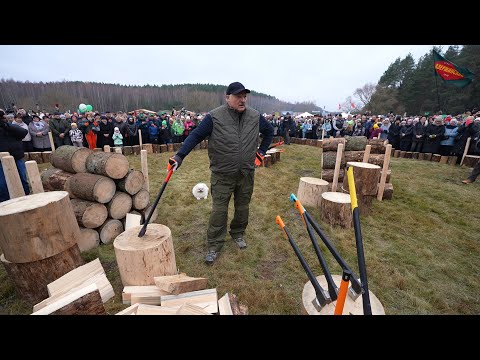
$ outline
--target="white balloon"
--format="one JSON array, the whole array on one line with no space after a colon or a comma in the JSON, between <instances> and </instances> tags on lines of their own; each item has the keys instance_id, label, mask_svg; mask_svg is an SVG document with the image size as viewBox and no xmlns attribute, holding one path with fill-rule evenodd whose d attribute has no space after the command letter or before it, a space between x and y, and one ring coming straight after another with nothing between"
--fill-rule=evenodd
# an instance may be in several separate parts
<instances>
[{"instance_id":1,"label":"white balloon","mask_svg":"<svg viewBox=\"0 0 480 360\"><path fill-rule=\"evenodd\" d=\"M87 104L83 104L83 103L79 105L79 110L85 111L87 106L85 105Z\"/></svg>"}]
</instances>

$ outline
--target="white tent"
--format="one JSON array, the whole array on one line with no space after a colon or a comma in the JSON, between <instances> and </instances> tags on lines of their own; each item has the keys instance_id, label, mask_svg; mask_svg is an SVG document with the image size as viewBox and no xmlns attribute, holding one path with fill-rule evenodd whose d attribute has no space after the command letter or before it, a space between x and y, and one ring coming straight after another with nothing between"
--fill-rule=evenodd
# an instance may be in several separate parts
<instances>
[{"instance_id":1,"label":"white tent","mask_svg":"<svg viewBox=\"0 0 480 360\"><path fill-rule=\"evenodd\" d=\"M304 118L309 117L307 116L313 117L314 115L308 112L303 112L305 113L302 113L296 116L298 118L302 117Z\"/></svg>"}]
</instances>

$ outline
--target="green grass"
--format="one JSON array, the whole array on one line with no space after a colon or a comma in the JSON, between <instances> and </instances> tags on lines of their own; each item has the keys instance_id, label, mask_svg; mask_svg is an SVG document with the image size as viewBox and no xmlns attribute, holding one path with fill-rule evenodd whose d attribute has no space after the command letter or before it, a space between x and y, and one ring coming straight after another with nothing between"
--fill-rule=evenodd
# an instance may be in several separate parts
<instances>
[{"instance_id":1,"label":"green grass","mask_svg":"<svg viewBox=\"0 0 480 360\"><path fill-rule=\"evenodd\" d=\"M393 158L392 163L393 201L374 201L372 214L360 218L361 222L369 288L381 301L387 314L480 314L480 235L480 218L478 207L479 181L467 186L460 182L470 174L468 169L430 162ZM206 249L206 233L211 207L211 196L206 200L196 200L190 190L199 182L210 184L207 151L193 151L185 160L181 168L172 177L159 204L159 218L155 221L169 227L172 233L178 270L191 276L208 278L208 286L216 287L220 297L227 291L236 294L241 302L248 306L250 314L300 314L302 309L301 299L303 287L308 280L293 250L275 221L276 214L281 216L316 275L323 274L311 243L298 213L289 200L290 193L297 193L299 178L303 176L320 177L319 160L320 148L291 144L282 155L281 161L270 168L258 168L255 179L256 184L250 209L250 222L246 233L247 249L240 251L229 237L216 263L210 267L204 264ZM101 246L82 255L87 262L99 257L115 290L115 297L106 303L108 313L113 314L126 307L121 301L122 286L116 263L112 244ZM358 269L354 234L353 229L334 228L321 221L318 210L307 207L314 219L320 224L345 260L358 275ZM29 314L32 308L16 298L14 288L2 267L0 273L0 314ZM155 199L166 174L166 164L171 153L149 155L149 168L151 200ZM341 274L341 269L322 244L330 270L335 274ZM131 166L140 170L140 157L129 156ZM233 200L230 206L229 222L233 215Z\"/></svg>"}]
</instances>

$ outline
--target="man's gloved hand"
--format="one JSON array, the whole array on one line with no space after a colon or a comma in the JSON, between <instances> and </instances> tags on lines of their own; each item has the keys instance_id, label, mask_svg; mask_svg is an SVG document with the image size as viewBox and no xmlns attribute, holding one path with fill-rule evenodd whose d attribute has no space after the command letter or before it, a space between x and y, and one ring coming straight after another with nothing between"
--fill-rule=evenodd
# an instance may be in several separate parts
<instances>
[{"instance_id":1,"label":"man's gloved hand","mask_svg":"<svg viewBox=\"0 0 480 360\"><path fill-rule=\"evenodd\" d=\"M256 167L262 166L261 165L265 156L262 151L258 150L256 153L255 166Z\"/></svg>"},{"instance_id":2,"label":"man's gloved hand","mask_svg":"<svg viewBox=\"0 0 480 360\"><path fill-rule=\"evenodd\" d=\"M169 159L169 162L167 168L170 171L173 167L173 171L176 171L180 166L182 162L183 161L181 157L176 154L174 156Z\"/></svg>"}]
</instances>

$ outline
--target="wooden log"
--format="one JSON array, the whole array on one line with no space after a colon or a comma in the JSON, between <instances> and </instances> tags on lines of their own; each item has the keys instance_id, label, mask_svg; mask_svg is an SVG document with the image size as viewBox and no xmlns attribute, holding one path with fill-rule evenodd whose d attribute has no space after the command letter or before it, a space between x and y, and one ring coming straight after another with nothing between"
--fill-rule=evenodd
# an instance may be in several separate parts
<instances>
[{"instance_id":1,"label":"wooden log","mask_svg":"<svg viewBox=\"0 0 480 360\"><path fill-rule=\"evenodd\" d=\"M104 150L101 148L95 148L91 150L94 152L100 152Z\"/></svg>"},{"instance_id":2,"label":"wooden log","mask_svg":"<svg viewBox=\"0 0 480 360\"><path fill-rule=\"evenodd\" d=\"M42 157L43 163L51 163L51 161L52 151L44 151L40 154L42 154Z\"/></svg>"},{"instance_id":3,"label":"wooden log","mask_svg":"<svg viewBox=\"0 0 480 360\"><path fill-rule=\"evenodd\" d=\"M369 161L370 164L376 165L382 167L384 162L385 156L384 154L370 154Z\"/></svg>"},{"instance_id":4,"label":"wooden log","mask_svg":"<svg viewBox=\"0 0 480 360\"><path fill-rule=\"evenodd\" d=\"M34 161L27 161L26 163L25 161L26 170L30 184L32 194L45 192L44 191L43 186L41 180L37 163Z\"/></svg>"},{"instance_id":5,"label":"wooden log","mask_svg":"<svg viewBox=\"0 0 480 360\"><path fill-rule=\"evenodd\" d=\"M466 143L462 157L460 164L460 166L462 166L465 158L468 153L470 147L471 137L468 137Z\"/></svg>"},{"instance_id":6,"label":"wooden log","mask_svg":"<svg viewBox=\"0 0 480 360\"><path fill-rule=\"evenodd\" d=\"M152 204L150 204L144 209L138 211L142 214L143 218L142 225L143 223L143 221L148 218L149 214L152 209ZM158 215L158 206L157 206L154 211L150 219L150 222L154 222L157 219Z\"/></svg>"},{"instance_id":7,"label":"wooden log","mask_svg":"<svg viewBox=\"0 0 480 360\"><path fill-rule=\"evenodd\" d=\"M424 160L424 156L425 154L420 152L419 154L418 152L418 160Z\"/></svg>"},{"instance_id":8,"label":"wooden log","mask_svg":"<svg viewBox=\"0 0 480 360\"><path fill-rule=\"evenodd\" d=\"M160 152L163 153L164 153L168 151L167 146L167 144L161 144L160 147Z\"/></svg>"},{"instance_id":9,"label":"wooden log","mask_svg":"<svg viewBox=\"0 0 480 360\"><path fill-rule=\"evenodd\" d=\"M238 301L238 297L236 295L232 293L228 293L228 299L230 303L230 307L233 315L248 315L248 308L246 305L242 304Z\"/></svg>"},{"instance_id":10,"label":"wooden log","mask_svg":"<svg viewBox=\"0 0 480 360\"><path fill-rule=\"evenodd\" d=\"M322 192L321 213L321 218L329 224L332 225L338 225L345 228L350 228L353 226L351 206L350 197L348 194L333 192Z\"/></svg>"},{"instance_id":11,"label":"wooden log","mask_svg":"<svg viewBox=\"0 0 480 360\"><path fill-rule=\"evenodd\" d=\"M441 157L441 155L439 154L433 154L432 159L431 161L438 162L440 161Z\"/></svg>"},{"instance_id":12,"label":"wooden log","mask_svg":"<svg viewBox=\"0 0 480 360\"><path fill-rule=\"evenodd\" d=\"M104 223L108 216L107 207L101 203L93 202L87 200L77 199L71 199L71 203L79 226L86 227L84 228L92 229L96 228L100 226Z\"/></svg>"},{"instance_id":13,"label":"wooden log","mask_svg":"<svg viewBox=\"0 0 480 360\"><path fill-rule=\"evenodd\" d=\"M90 284L60 298L54 302L32 314L33 315L105 315L107 314L102 301L99 290L96 284Z\"/></svg>"},{"instance_id":14,"label":"wooden log","mask_svg":"<svg viewBox=\"0 0 480 360\"><path fill-rule=\"evenodd\" d=\"M327 152L323 151L323 169L333 169L335 168L337 152L335 151L331 151ZM341 163L341 164L342 169L345 165L345 153L342 152Z\"/></svg>"},{"instance_id":15,"label":"wooden log","mask_svg":"<svg viewBox=\"0 0 480 360\"><path fill-rule=\"evenodd\" d=\"M102 203L108 203L114 195L116 190L116 185L114 181L107 177L99 175L87 173L77 173L70 180L70 190L75 196L81 199ZM117 155L116 153L111 155Z\"/></svg>"},{"instance_id":16,"label":"wooden log","mask_svg":"<svg viewBox=\"0 0 480 360\"><path fill-rule=\"evenodd\" d=\"M127 213L131 210L132 206L132 197L126 193L119 191L117 191L112 198L108 204L107 203L108 216L113 219L120 219L125 218Z\"/></svg>"},{"instance_id":17,"label":"wooden log","mask_svg":"<svg viewBox=\"0 0 480 360\"><path fill-rule=\"evenodd\" d=\"M223 297L218 300L218 306L219 312L218 310L219 315L233 315L233 312L231 306L230 307L229 295L227 292Z\"/></svg>"},{"instance_id":18,"label":"wooden log","mask_svg":"<svg viewBox=\"0 0 480 360\"><path fill-rule=\"evenodd\" d=\"M66 145L60 147L52 153L51 160L51 164L55 167L71 173L86 173L87 171L86 164L87 158L94 152L88 148L83 148Z\"/></svg>"},{"instance_id":19,"label":"wooden log","mask_svg":"<svg viewBox=\"0 0 480 360\"><path fill-rule=\"evenodd\" d=\"M77 241L77 243L81 253L91 250L98 247L100 244L100 239L98 231L94 229L80 227L81 236L80 237Z\"/></svg>"},{"instance_id":20,"label":"wooden log","mask_svg":"<svg viewBox=\"0 0 480 360\"><path fill-rule=\"evenodd\" d=\"M432 159L433 154L431 153L424 153L424 160L429 161L433 160Z\"/></svg>"},{"instance_id":21,"label":"wooden log","mask_svg":"<svg viewBox=\"0 0 480 360\"><path fill-rule=\"evenodd\" d=\"M8 152L0 152L0 159L6 156L10 156L10 153Z\"/></svg>"},{"instance_id":22,"label":"wooden log","mask_svg":"<svg viewBox=\"0 0 480 360\"><path fill-rule=\"evenodd\" d=\"M365 150L366 146L367 146L368 140L366 136L345 136L346 143L345 146L345 151L361 151Z\"/></svg>"},{"instance_id":23,"label":"wooden log","mask_svg":"<svg viewBox=\"0 0 480 360\"><path fill-rule=\"evenodd\" d=\"M323 169L322 174L322 180L324 180L331 183L333 180L335 170L333 169ZM344 170L342 169L339 170L338 180L339 182L343 182L344 174Z\"/></svg>"},{"instance_id":24,"label":"wooden log","mask_svg":"<svg viewBox=\"0 0 480 360\"><path fill-rule=\"evenodd\" d=\"M384 154L385 152L385 148L387 141L388 140L380 139L369 139L368 142L372 147L371 148L371 154Z\"/></svg>"},{"instance_id":25,"label":"wooden log","mask_svg":"<svg viewBox=\"0 0 480 360\"><path fill-rule=\"evenodd\" d=\"M400 157L400 150L395 150L394 153L394 157L396 158Z\"/></svg>"},{"instance_id":26,"label":"wooden log","mask_svg":"<svg viewBox=\"0 0 480 360\"><path fill-rule=\"evenodd\" d=\"M131 195L135 195L137 193L142 189L144 181L144 177L142 172L134 169L130 169L124 178L121 179L116 182L118 189Z\"/></svg>"},{"instance_id":27,"label":"wooden log","mask_svg":"<svg viewBox=\"0 0 480 360\"><path fill-rule=\"evenodd\" d=\"M128 160L125 156L121 154L113 153L92 152L87 158L86 163L86 168L89 173L93 174L102 175L114 179L121 179L127 175L129 168L129 164Z\"/></svg>"},{"instance_id":28,"label":"wooden log","mask_svg":"<svg viewBox=\"0 0 480 360\"><path fill-rule=\"evenodd\" d=\"M301 142L299 143L302 145L306 145L307 139L305 138L300 139Z\"/></svg>"},{"instance_id":29,"label":"wooden log","mask_svg":"<svg viewBox=\"0 0 480 360\"><path fill-rule=\"evenodd\" d=\"M455 156L449 156L448 159L448 165L455 166L457 161L457 158L459 157Z\"/></svg>"},{"instance_id":30,"label":"wooden log","mask_svg":"<svg viewBox=\"0 0 480 360\"><path fill-rule=\"evenodd\" d=\"M29 154L28 152L24 152L24 158L23 158L25 162L30 160L29 158ZM10 154L8 153L7 153L8 155Z\"/></svg>"},{"instance_id":31,"label":"wooden log","mask_svg":"<svg viewBox=\"0 0 480 360\"><path fill-rule=\"evenodd\" d=\"M141 131L138 131L139 145L140 150L139 150L140 152L143 148L143 140Z\"/></svg>"},{"instance_id":32,"label":"wooden log","mask_svg":"<svg viewBox=\"0 0 480 360\"><path fill-rule=\"evenodd\" d=\"M174 152L177 152L181 145L181 143L174 143L173 146ZM201 146L201 143L200 144Z\"/></svg>"},{"instance_id":33,"label":"wooden log","mask_svg":"<svg viewBox=\"0 0 480 360\"><path fill-rule=\"evenodd\" d=\"M144 178L143 188L148 191L149 191L149 183L148 166L147 155L147 151L143 150L141 152L141 165L142 171Z\"/></svg>"},{"instance_id":34,"label":"wooden log","mask_svg":"<svg viewBox=\"0 0 480 360\"><path fill-rule=\"evenodd\" d=\"M316 147L320 147L323 148L323 140L319 139L317 139L316 143Z\"/></svg>"},{"instance_id":35,"label":"wooden log","mask_svg":"<svg viewBox=\"0 0 480 360\"><path fill-rule=\"evenodd\" d=\"M336 301L326 304L319 312L314 306L312 302L316 297L315 291L310 281L308 281L305 285L302 292L302 304L303 306L302 313L306 315L333 315L336 305ZM350 296L346 296L345 302L342 315L363 315L363 303L362 296L360 296L354 301ZM374 315L385 315L385 311L382 304L374 294L369 290L370 301L372 313ZM326 289L328 288L328 284L324 275L317 276L317 279L322 288ZM337 287L340 287L342 276L340 275L332 274L333 281L336 283Z\"/></svg>"},{"instance_id":36,"label":"wooden log","mask_svg":"<svg viewBox=\"0 0 480 360\"><path fill-rule=\"evenodd\" d=\"M16 263L6 260L4 253L0 256L0 260L5 268L6 272L13 283L16 291L17 296L31 305L38 303L49 296L47 289L48 284L64 275L79 266L85 264L80 254L79 246L75 243L73 246L53 256L41 260L23 263Z\"/></svg>"},{"instance_id":37,"label":"wooden log","mask_svg":"<svg viewBox=\"0 0 480 360\"><path fill-rule=\"evenodd\" d=\"M466 155L463 159L463 166L471 168L475 167L478 162L479 162L480 158L480 156L472 155Z\"/></svg>"},{"instance_id":38,"label":"wooden log","mask_svg":"<svg viewBox=\"0 0 480 360\"><path fill-rule=\"evenodd\" d=\"M6 183L10 198L13 199L25 196L25 191L23 187L17 167L16 162L13 156L8 155L1 158L1 162Z\"/></svg>"},{"instance_id":39,"label":"wooden log","mask_svg":"<svg viewBox=\"0 0 480 360\"><path fill-rule=\"evenodd\" d=\"M110 145L104 145L103 150L105 153L109 153L111 152L111 148Z\"/></svg>"},{"instance_id":40,"label":"wooden log","mask_svg":"<svg viewBox=\"0 0 480 360\"><path fill-rule=\"evenodd\" d=\"M132 205L133 209L138 210L142 210L146 208L149 204L149 200L150 194L147 190L143 189L142 189L132 197Z\"/></svg>"},{"instance_id":41,"label":"wooden log","mask_svg":"<svg viewBox=\"0 0 480 360\"><path fill-rule=\"evenodd\" d=\"M167 152L173 152L174 150L173 144L172 143L168 143L167 146ZM193 148L196 149L196 148L197 147Z\"/></svg>"},{"instance_id":42,"label":"wooden log","mask_svg":"<svg viewBox=\"0 0 480 360\"><path fill-rule=\"evenodd\" d=\"M153 147L151 143L146 143L148 144L143 144L142 150L144 150L149 154L153 154Z\"/></svg>"},{"instance_id":43,"label":"wooden log","mask_svg":"<svg viewBox=\"0 0 480 360\"><path fill-rule=\"evenodd\" d=\"M377 200L382 201L384 191L388 173L389 163L390 165L391 151L392 145L389 143L386 147L385 155L385 159L383 164L383 168L381 173L379 186L378 189ZM373 194L369 194L367 195L371 195Z\"/></svg>"},{"instance_id":44,"label":"wooden log","mask_svg":"<svg viewBox=\"0 0 480 360\"><path fill-rule=\"evenodd\" d=\"M418 152L412 152L412 159L417 159L419 158L419 154L421 153Z\"/></svg>"},{"instance_id":45,"label":"wooden log","mask_svg":"<svg viewBox=\"0 0 480 360\"><path fill-rule=\"evenodd\" d=\"M389 183L387 183L384 190L383 197L384 200L392 200L393 196L393 191L394 189L393 184Z\"/></svg>"},{"instance_id":46,"label":"wooden log","mask_svg":"<svg viewBox=\"0 0 480 360\"><path fill-rule=\"evenodd\" d=\"M140 154L141 149L139 145L133 145L132 148L133 154L137 155L141 155Z\"/></svg>"},{"instance_id":47,"label":"wooden log","mask_svg":"<svg viewBox=\"0 0 480 360\"><path fill-rule=\"evenodd\" d=\"M402 158L405 158L406 156L406 151L400 151L400 156L398 157Z\"/></svg>"},{"instance_id":48,"label":"wooden log","mask_svg":"<svg viewBox=\"0 0 480 360\"><path fill-rule=\"evenodd\" d=\"M100 240L103 244L108 244L112 242L119 235L125 230L121 221L116 219L108 219L96 230L99 232Z\"/></svg>"},{"instance_id":49,"label":"wooden log","mask_svg":"<svg viewBox=\"0 0 480 360\"><path fill-rule=\"evenodd\" d=\"M180 306L185 303L188 303L199 306L209 313L218 313L218 304L217 289L206 289L204 290L195 291L176 295L165 295L161 296L161 303L162 307L167 306L171 307Z\"/></svg>"},{"instance_id":50,"label":"wooden log","mask_svg":"<svg viewBox=\"0 0 480 360\"><path fill-rule=\"evenodd\" d=\"M178 309L176 313L176 315L212 315L201 307L192 304L187 302L187 303L182 304Z\"/></svg>"},{"instance_id":51,"label":"wooden log","mask_svg":"<svg viewBox=\"0 0 480 360\"><path fill-rule=\"evenodd\" d=\"M155 285L146 285L142 286L124 286L122 294L122 300L123 304L132 304L132 296L138 297L136 299L144 298L148 296L153 297L158 297L158 298L162 295L168 295L169 293L159 288Z\"/></svg>"},{"instance_id":52,"label":"wooden log","mask_svg":"<svg viewBox=\"0 0 480 360\"><path fill-rule=\"evenodd\" d=\"M362 161L362 162L366 162L368 163L370 155L371 149L371 145L366 145L363 158Z\"/></svg>"},{"instance_id":53,"label":"wooden log","mask_svg":"<svg viewBox=\"0 0 480 360\"><path fill-rule=\"evenodd\" d=\"M377 195L366 195L358 194L357 197L357 201L359 212L360 215L365 216L369 215L371 213L371 209L373 202L373 201L376 196Z\"/></svg>"},{"instance_id":54,"label":"wooden log","mask_svg":"<svg viewBox=\"0 0 480 360\"><path fill-rule=\"evenodd\" d=\"M338 144L341 143L345 146L346 141L345 138L328 138L323 140L322 146L324 153L329 152L336 152L337 150Z\"/></svg>"},{"instance_id":55,"label":"wooden log","mask_svg":"<svg viewBox=\"0 0 480 360\"><path fill-rule=\"evenodd\" d=\"M196 278L188 276L183 273L179 274L167 276L162 276L154 277L155 284L162 290L168 292L168 293L177 295L183 293L206 289L208 281L208 278Z\"/></svg>"},{"instance_id":56,"label":"wooden log","mask_svg":"<svg viewBox=\"0 0 480 360\"><path fill-rule=\"evenodd\" d=\"M123 151L125 156L131 155L133 154L133 150L132 146L124 146Z\"/></svg>"},{"instance_id":57,"label":"wooden log","mask_svg":"<svg viewBox=\"0 0 480 360\"><path fill-rule=\"evenodd\" d=\"M42 154L41 152L29 152L29 159L37 162L37 164L41 164L43 163L43 159Z\"/></svg>"},{"instance_id":58,"label":"wooden log","mask_svg":"<svg viewBox=\"0 0 480 360\"><path fill-rule=\"evenodd\" d=\"M271 161L272 156L268 154L266 154L262 162L262 165L260 166L268 167L266 168L271 167L272 163L272 159Z\"/></svg>"},{"instance_id":59,"label":"wooden log","mask_svg":"<svg viewBox=\"0 0 480 360\"><path fill-rule=\"evenodd\" d=\"M299 183L297 194L298 198L303 206L310 206L319 209L321 204L322 199L321 195L328 190L329 183L326 181L321 179L310 177L301 177Z\"/></svg>"},{"instance_id":60,"label":"wooden log","mask_svg":"<svg viewBox=\"0 0 480 360\"><path fill-rule=\"evenodd\" d=\"M362 161L365 157L365 151L346 151L345 154L345 163L352 161L358 162L362 162Z\"/></svg>"},{"instance_id":61,"label":"wooden log","mask_svg":"<svg viewBox=\"0 0 480 360\"><path fill-rule=\"evenodd\" d=\"M114 152L120 154L124 153L123 152L123 151L122 147L114 147Z\"/></svg>"},{"instance_id":62,"label":"wooden log","mask_svg":"<svg viewBox=\"0 0 480 360\"><path fill-rule=\"evenodd\" d=\"M386 183L390 183L391 181L391 174L392 170L390 168L387 172Z\"/></svg>"},{"instance_id":63,"label":"wooden log","mask_svg":"<svg viewBox=\"0 0 480 360\"><path fill-rule=\"evenodd\" d=\"M439 161L440 164L447 164L448 160L448 156L441 156L441 157Z\"/></svg>"},{"instance_id":64,"label":"wooden log","mask_svg":"<svg viewBox=\"0 0 480 360\"><path fill-rule=\"evenodd\" d=\"M50 168L43 171L40 175L41 181L43 186L45 190L50 191L65 191L69 193L70 198L77 197L73 193L70 186L71 182L71 178L75 175L74 174L55 168Z\"/></svg>"},{"instance_id":65,"label":"wooden log","mask_svg":"<svg viewBox=\"0 0 480 360\"><path fill-rule=\"evenodd\" d=\"M408 150L405 154L405 158L407 158L411 159L413 154L413 153L409 151Z\"/></svg>"},{"instance_id":66,"label":"wooden log","mask_svg":"<svg viewBox=\"0 0 480 360\"><path fill-rule=\"evenodd\" d=\"M354 175L355 185L357 195L370 195L372 196L377 194L377 185L380 179L381 174L381 170L380 166L368 163L356 162L349 162L346 166L352 166ZM348 178L349 177L345 176L343 182L343 189L348 193L349 191L348 182Z\"/></svg>"},{"instance_id":67,"label":"wooden log","mask_svg":"<svg viewBox=\"0 0 480 360\"><path fill-rule=\"evenodd\" d=\"M53 135L51 131L50 130L48 134L51 147L52 151L53 151L57 150L55 148L55 144L53 139Z\"/></svg>"},{"instance_id":68,"label":"wooden log","mask_svg":"<svg viewBox=\"0 0 480 360\"><path fill-rule=\"evenodd\" d=\"M41 260L60 253L75 245L80 236L80 232L70 200L67 192L61 191L34 194L13 199L0 203L0 247L3 251L7 260L16 263L23 263Z\"/></svg>"},{"instance_id":69,"label":"wooden log","mask_svg":"<svg viewBox=\"0 0 480 360\"><path fill-rule=\"evenodd\" d=\"M136 227L125 231L116 237L113 243L117 262L122 282L124 286L131 285L155 285L154 276L173 275L177 273L175 255L171 232L169 228L163 225L159 224L150 223L144 236L140 238L138 236L139 231Z\"/></svg>"},{"instance_id":70,"label":"wooden log","mask_svg":"<svg viewBox=\"0 0 480 360\"><path fill-rule=\"evenodd\" d=\"M160 144L152 144L153 148L153 153L160 153Z\"/></svg>"}]
</instances>

